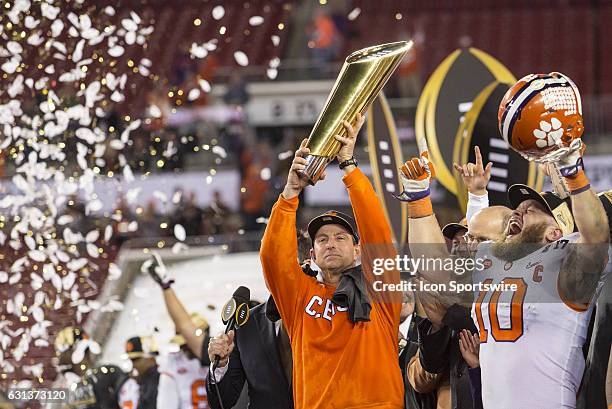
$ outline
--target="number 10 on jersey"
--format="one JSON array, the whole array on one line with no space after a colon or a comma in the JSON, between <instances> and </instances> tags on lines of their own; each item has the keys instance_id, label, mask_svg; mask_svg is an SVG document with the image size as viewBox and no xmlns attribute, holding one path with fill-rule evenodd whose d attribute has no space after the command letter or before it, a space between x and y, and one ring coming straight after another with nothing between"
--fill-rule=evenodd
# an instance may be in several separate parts
<instances>
[{"instance_id":1,"label":"number 10 on jersey","mask_svg":"<svg viewBox=\"0 0 612 409\"><path fill-rule=\"evenodd\" d=\"M482 305L489 291L481 291L478 296L474 305L477 322L479 328L480 340L481 344L488 341L489 332L496 342L514 342L520 338L523 334L523 305L527 288L525 281L521 278L506 277L500 282L503 284L515 284L517 289L513 294L510 303L510 328L501 328L498 312L499 299L502 293L499 289L493 292L485 308L488 308L488 326L485 325L482 312ZM486 279L483 283L488 285L492 284L493 279Z\"/></svg>"}]
</instances>

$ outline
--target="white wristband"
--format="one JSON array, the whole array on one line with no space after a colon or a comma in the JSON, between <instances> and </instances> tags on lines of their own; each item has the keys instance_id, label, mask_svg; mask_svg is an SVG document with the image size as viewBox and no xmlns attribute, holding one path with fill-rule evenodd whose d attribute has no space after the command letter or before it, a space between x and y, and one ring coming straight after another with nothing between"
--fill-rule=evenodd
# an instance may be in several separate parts
<instances>
[{"instance_id":1,"label":"white wristband","mask_svg":"<svg viewBox=\"0 0 612 409\"><path fill-rule=\"evenodd\" d=\"M485 208L489 207L489 201L488 192L483 195L476 195L468 192L468 199L466 215L468 226L472 217L481 210Z\"/></svg>"}]
</instances>

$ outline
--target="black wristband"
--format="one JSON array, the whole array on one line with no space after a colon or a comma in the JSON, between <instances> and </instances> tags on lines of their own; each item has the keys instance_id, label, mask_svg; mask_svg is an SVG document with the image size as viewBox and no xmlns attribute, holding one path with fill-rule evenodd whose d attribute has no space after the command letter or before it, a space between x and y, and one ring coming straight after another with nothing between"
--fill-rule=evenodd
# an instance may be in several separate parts
<instances>
[{"instance_id":1,"label":"black wristband","mask_svg":"<svg viewBox=\"0 0 612 409\"><path fill-rule=\"evenodd\" d=\"M353 157L350 158L350 159L343 161L339 163L339 167L340 169L344 169L346 167L351 165L358 166L358 164L355 158Z\"/></svg>"},{"instance_id":2,"label":"black wristband","mask_svg":"<svg viewBox=\"0 0 612 409\"><path fill-rule=\"evenodd\" d=\"M167 290L167 289L171 288L171 286L175 281L176 280L172 279L166 282L161 284L161 286L163 290Z\"/></svg>"}]
</instances>

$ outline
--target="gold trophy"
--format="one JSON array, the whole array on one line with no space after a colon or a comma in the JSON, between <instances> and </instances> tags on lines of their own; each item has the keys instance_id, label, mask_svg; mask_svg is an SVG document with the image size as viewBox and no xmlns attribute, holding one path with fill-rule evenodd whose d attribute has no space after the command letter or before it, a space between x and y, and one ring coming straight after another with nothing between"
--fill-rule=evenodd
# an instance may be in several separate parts
<instances>
[{"instance_id":1,"label":"gold trophy","mask_svg":"<svg viewBox=\"0 0 612 409\"><path fill-rule=\"evenodd\" d=\"M364 114L368 107L373 101L397 67L404 56L412 47L413 41L402 41L369 47L355 52L347 57L338 77L329 95L324 107L311 132L306 146L310 149L310 154L306 157L307 163L306 168L300 173L312 186L319 180L322 173L328 164L335 158L341 147L341 143L335 139L334 135L346 136L346 131L342 123L344 120L352 122L357 112Z\"/></svg>"}]
</instances>

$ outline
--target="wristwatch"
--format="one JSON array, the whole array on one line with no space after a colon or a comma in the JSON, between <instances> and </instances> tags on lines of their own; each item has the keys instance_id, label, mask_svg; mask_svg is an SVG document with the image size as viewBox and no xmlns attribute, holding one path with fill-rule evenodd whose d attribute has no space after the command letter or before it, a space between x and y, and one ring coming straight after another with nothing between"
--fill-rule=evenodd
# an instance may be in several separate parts
<instances>
[{"instance_id":1,"label":"wristwatch","mask_svg":"<svg viewBox=\"0 0 612 409\"><path fill-rule=\"evenodd\" d=\"M352 157L349 159L339 163L339 168L342 169L350 165L358 166L358 164L357 160L353 157Z\"/></svg>"}]
</instances>

